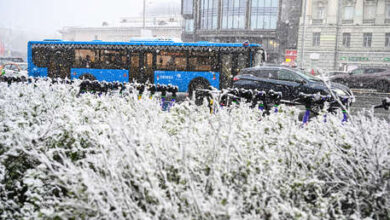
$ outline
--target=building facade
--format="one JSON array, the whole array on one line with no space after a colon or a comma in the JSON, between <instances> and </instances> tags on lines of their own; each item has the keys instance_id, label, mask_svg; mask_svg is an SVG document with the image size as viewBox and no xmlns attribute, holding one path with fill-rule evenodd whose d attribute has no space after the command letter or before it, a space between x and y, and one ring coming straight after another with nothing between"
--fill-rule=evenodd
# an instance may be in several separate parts
<instances>
[{"instance_id":1,"label":"building facade","mask_svg":"<svg viewBox=\"0 0 390 220\"><path fill-rule=\"evenodd\" d=\"M390 66L390 0L304 0L302 8L302 15L300 21L298 47L298 65L308 70L314 69L321 69L326 71L337 70L347 71L362 66Z\"/></svg>"},{"instance_id":2,"label":"building facade","mask_svg":"<svg viewBox=\"0 0 390 220\"><path fill-rule=\"evenodd\" d=\"M104 21L101 27L64 27L60 32L62 35L62 39L74 41L89 41L93 40L114 41L128 41L132 38L137 38L141 37L148 38L161 38L180 39L182 31L181 22L182 24L182 19L180 15L175 16L161 17L148 17L145 21L145 27L143 27L143 17L131 17L121 18L119 24L109 24Z\"/></svg>"},{"instance_id":3,"label":"building facade","mask_svg":"<svg viewBox=\"0 0 390 220\"><path fill-rule=\"evenodd\" d=\"M267 51L269 61L277 63L285 61L285 49L290 49L295 50L297 46L299 20L302 0L182 0L183 31L182 36L182 41L201 41L224 42L240 42L249 41L252 43L260 43Z\"/></svg>"}]
</instances>

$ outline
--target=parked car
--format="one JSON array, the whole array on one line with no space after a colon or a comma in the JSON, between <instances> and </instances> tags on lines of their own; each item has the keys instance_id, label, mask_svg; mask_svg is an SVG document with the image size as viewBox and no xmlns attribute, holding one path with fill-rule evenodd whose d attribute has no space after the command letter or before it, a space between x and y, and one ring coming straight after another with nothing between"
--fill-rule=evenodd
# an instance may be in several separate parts
<instances>
[{"instance_id":1,"label":"parked car","mask_svg":"<svg viewBox=\"0 0 390 220\"><path fill-rule=\"evenodd\" d=\"M350 73L355 75L356 74L364 74L377 73L384 72L390 69L390 68L380 67L361 67L356 69L355 69L351 71L350 72Z\"/></svg>"},{"instance_id":2,"label":"parked car","mask_svg":"<svg viewBox=\"0 0 390 220\"><path fill-rule=\"evenodd\" d=\"M336 75L345 74L348 72L340 71L326 71L328 72L319 71L319 74L317 75L315 75L323 80L328 81L330 81L331 77L335 76Z\"/></svg>"},{"instance_id":3,"label":"parked car","mask_svg":"<svg viewBox=\"0 0 390 220\"><path fill-rule=\"evenodd\" d=\"M0 57L0 74L3 67L3 65L11 62L23 63L23 61L24 63L23 58L17 57Z\"/></svg>"},{"instance_id":4,"label":"parked car","mask_svg":"<svg viewBox=\"0 0 390 220\"><path fill-rule=\"evenodd\" d=\"M28 76L27 67L28 67L27 63L6 63L8 64L4 64L1 71L2 71L1 75L12 76Z\"/></svg>"},{"instance_id":5,"label":"parked car","mask_svg":"<svg viewBox=\"0 0 390 220\"><path fill-rule=\"evenodd\" d=\"M233 80L233 86L239 88L263 90L266 91L273 90L282 92L282 100L287 101L292 101L298 98L299 93L302 92L308 94L320 93L322 95L328 95L330 92L324 81L316 77L306 74L300 70L279 66L261 66L259 67L247 68L240 71L239 75L235 76ZM353 94L348 87L337 83L332 83L331 86L332 91L339 96L349 96L353 97Z\"/></svg>"},{"instance_id":6,"label":"parked car","mask_svg":"<svg viewBox=\"0 0 390 220\"><path fill-rule=\"evenodd\" d=\"M331 81L343 84L348 86L351 88L360 88L375 89L381 92L390 92L390 68L381 68L372 67L368 68L359 68L352 71L348 73L336 75L331 77Z\"/></svg>"},{"instance_id":7,"label":"parked car","mask_svg":"<svg viewBox=\"0 0 390 220\"><path fill-rule=\"evenodd\" d=\"M344 71L328 71L330 72L326 72L325 75L328 77L332 77L336 75L344 74L348 73Z\"/></svg>"}]
</instances>

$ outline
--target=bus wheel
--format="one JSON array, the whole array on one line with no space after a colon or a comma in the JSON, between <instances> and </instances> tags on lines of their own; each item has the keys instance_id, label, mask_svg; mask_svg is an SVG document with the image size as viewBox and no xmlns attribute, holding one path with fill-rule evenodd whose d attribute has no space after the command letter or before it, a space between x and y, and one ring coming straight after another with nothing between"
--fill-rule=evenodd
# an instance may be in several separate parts
<instances>
[{"instance_id":1,"label":"bus wheel","mask_svg":"<svg viewBox=\"0 0 390 220\"><path fill-rule=\"evenodd\" d=\"M88 80L93 81L97 79L92 75L90 74L84 74L80 76L79 79L82 80Z\"/></svg>"},{"instance_id":2,"label":"bus wheel","mask_svg":"<svg viewBox=\"0 0 390 220\"><path fill-rule=\"evenodd\" d=\"M190 82L188 90L189 96L192 99L193 96L195 91L198 89L207 89L209 86L209 82L204 78L195 78Z\"/></svg>"}]
</instances>

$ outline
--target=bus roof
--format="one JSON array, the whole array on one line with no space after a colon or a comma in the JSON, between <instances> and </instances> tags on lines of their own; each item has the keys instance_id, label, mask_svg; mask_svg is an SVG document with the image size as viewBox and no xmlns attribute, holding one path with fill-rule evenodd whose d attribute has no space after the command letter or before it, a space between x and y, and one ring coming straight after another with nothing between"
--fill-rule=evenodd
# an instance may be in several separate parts
<instances>
[{"instance_id":1,"label":"bus roof","mask_svg":"<svg viewBox=\"0 0 390 220\"><path fill-rule=\"evenodd\" d=\"M187 46L198 47L196 46L203 47L262 47L262 44L234 43L217 43L204 41L194 42L177 42L169 40L133 40L126 42L117 42L99 41L93 40L95 41L67 41L56 39L46 39L43 41L30 41L29 44L40 44L63 45L68 45L66 44L75 45L86 45L84 44L91 45L120 45L143 46Z\"/></svg>"}]
</instances>

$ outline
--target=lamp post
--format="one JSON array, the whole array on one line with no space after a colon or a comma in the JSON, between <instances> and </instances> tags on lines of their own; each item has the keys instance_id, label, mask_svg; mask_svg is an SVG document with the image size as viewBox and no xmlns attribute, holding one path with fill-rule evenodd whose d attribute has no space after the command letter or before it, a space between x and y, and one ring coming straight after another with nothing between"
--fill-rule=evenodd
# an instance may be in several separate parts
<instances>
[{"instance_id":1,"label":"lamp post","mask_svg":"<svg viewBox=\"0 0 390 220\"><path fill-rule=\"evenodd\" d=\"M340 32L341 16L342 1L340 0L339 0L337 5L336 18L336 34L335 45L334 62L333 68L334 70L338 70L337 65L339 53L339 36Z\"/></svg>"},{"instance_id":2,"label":"lamp post","mask_svg":"<svg viewBox=\"0 0 390 220\"><path fill-rule=\"evenodd\" d=\"M146 9L146 0L143 0L143 29L145 29L145 23Z\"/></svg>"},{"instance_id":3,"label":"lamp post","mask_svg":"<svg viewBox=\"0 0 390 220\"><path fill-rule=\"evenodd\" d=\"M303 24L302 31L301 48L301 53L300 68L304 69L303 68L304 56L304 51L305 47L304 46L305 40L305 36L306 20L306 16L307 0L304 0L303 5L304 6L303 9L304 10L303 13Z\"/></svg>"}]
</instances>

